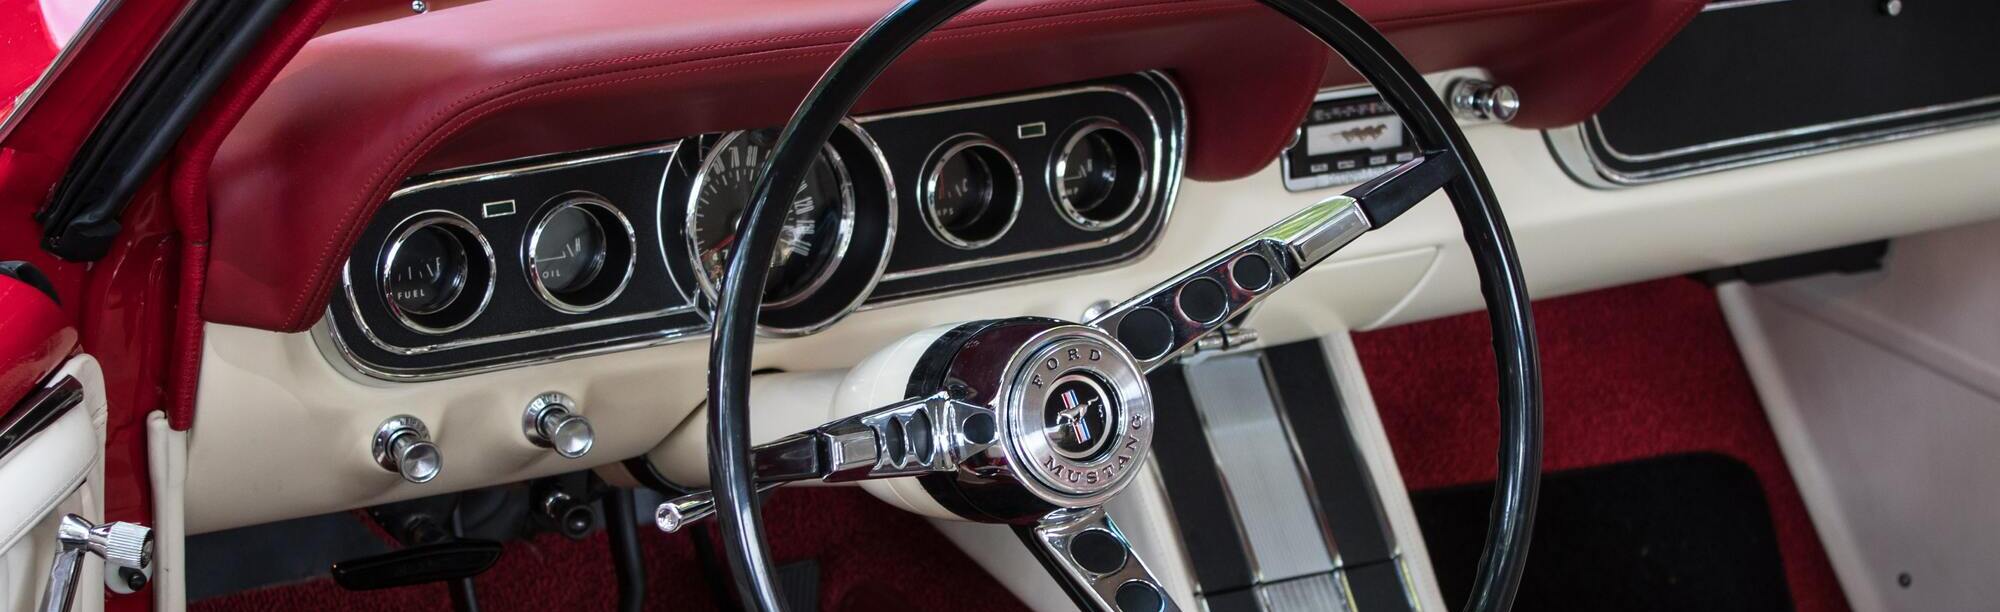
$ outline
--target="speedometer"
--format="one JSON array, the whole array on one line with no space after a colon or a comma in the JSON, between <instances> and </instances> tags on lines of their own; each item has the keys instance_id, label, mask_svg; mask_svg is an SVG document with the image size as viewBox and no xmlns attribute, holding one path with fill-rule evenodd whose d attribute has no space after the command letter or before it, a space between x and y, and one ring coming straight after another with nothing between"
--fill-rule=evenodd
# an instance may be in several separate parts
<instances>
[{"instance_id":1,"label":"speedometer","mask_svg":"<svg viewBox=\"0 0 2000 612\"><path fill-rule=\"evenodd\" d=\"M767 307L782 307L801 302L826 282L844 256L854 233L855 206L853 188L838 154L829 145L814 162L805 180L786 202L785 218L762 297ZM686 230L703 288L712 298L720 285L763 166L769 158L777 133L774 129L732 133L724 137L705 158L693 182Z\"/></svg>"}]
</instances>

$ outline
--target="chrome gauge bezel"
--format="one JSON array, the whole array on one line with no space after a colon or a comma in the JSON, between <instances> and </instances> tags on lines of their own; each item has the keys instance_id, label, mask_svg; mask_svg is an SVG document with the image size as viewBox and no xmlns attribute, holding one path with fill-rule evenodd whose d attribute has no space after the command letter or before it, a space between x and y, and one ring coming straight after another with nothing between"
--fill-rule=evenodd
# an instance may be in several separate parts
<instances>
[{"instance_id":1,"label":"chrome gauge bezel","mask_svg":"<svg viewBox=\"0 0 2000 612\"><path fill-rule=\"evenodd\" d=\"M1150 167L1153 153L1135 133L1117 121L1106 117L1090 117L1081 120L1066 130L1060 144L1053 149L1048 165L1045 179L1047 188L1064 221L1077 228L1089 231L1102 231L1120 225L1144 207L1151 193L1152 171ZM1122 175L1114 178L1114 189L1129 188L1132 194L1119 213L1110 219L1095 219L1081 211L1062 193L1061 184L1072 151L1084 138L1101 131L1109 131L1118 135L1132 149L1134 160L1130 167L1135 173L1128 183ZM1119 168L1120 173L1127 172L1126 168Z\"/></svg>"},{"instance_id":2,"label":"chrome gauge bezel","mask_svg":"<svg viewBox=\"0 0 2000 612\"><path fill-rule=\"evenodd\" d=\"M615 301L625 290L635 273L638 256L638 237L636 229L627 216L604 197L588 192L571 192L549 199L534 213L528 235L522 244L521 259L528 283L542 303L557 311L569 314L585 314L596 310ZM606 248L594 256L605 259L599 263L598 275L585 283L586 287L601 287L608 279L604 274L614 271L614 262L608 260L614 252L608 241L617 239L616 226L624 229L624 265L613 288L602 298L587 303L573 303L549 289L542 280L535 257L546 224L557 213L570 208L583 209L605 234ZM607 227L606 219L616 221L615 227Z\"/></svg>"},{"instance_id":3,"label":"chrome gauge bezel","mask_svg":"<svg viewBox=\"0 0 2000 612\"><path fill-rule=\"evenodd\" d=\"M842 156L830 143L823 146L821 153L832 167L840 189L840 220L836 227L838 234L833 252L826 264L800 291L779 301L765 303L765 308L776 309L797 305L815 295L844 263L854 235L856 215L856 198L852 179ZM705 154L693 177L687 192L683 228L684 247L695 272L694 276L704 296L712 303L716 299L719 282L711 276L703 259L698 234L698 218L700 210L700 194L712 171L721 161L720 156L735 140L744 136L747 131L735 131L723 136Z\"/></svg>"},{"instance_id":4,"label":"chrome gauge bezel","mask_svg":"<svg viewBox=\"0 0 2000 612\"><path fill-rule=\"evenodd\" d=\"M480 317L490 304L496 284L497 259L488 239L473 223L457 213L440 209L429 209L412 214L399 222L380 252L374 268L381 291L379 295L389 313L403 326L413 331L428 335L441 335L462 329ZM410 313L401 308L388 293L388 280L393 272L391 264L408 238L418 231L436 225L446 225L458 230L450 234L466 252L467 267L453 297L445 306L428 313ZM482 271L473 269L476 255L483 255L483 287L478 303L469 314L443 325L420 321L450 309L467 295L468 284L476 281L475 274ZM476 254L465 243L464 236L469 236L479 248Z\"/></svg>"},{"instance_id":5,"label":"chrome gauge bezel","mask_svg":"<svg viewBox=\"0 0 2000 612\"><path fill-rule=\"evenodd\" d=\"M1020 166L1012 154L992 139L981 134L968 132L953 136L941 142L926 158L920 192L919 208L924 218L924 225L936 239L958 249L973 250L990 245L1005 237L1019 219L1025 199L1024 179ZM1011 180L1012 201L1006 211L1007 218L992 235L974 239L964 238L944 226L936 209L939 178L945 165L952 157L976 149L993 152L1005 162L1011 178L995 174L995 195L1000 189L999 180ZM999 205L997 198L987 206Z\"/></svg>"}]
</instances>

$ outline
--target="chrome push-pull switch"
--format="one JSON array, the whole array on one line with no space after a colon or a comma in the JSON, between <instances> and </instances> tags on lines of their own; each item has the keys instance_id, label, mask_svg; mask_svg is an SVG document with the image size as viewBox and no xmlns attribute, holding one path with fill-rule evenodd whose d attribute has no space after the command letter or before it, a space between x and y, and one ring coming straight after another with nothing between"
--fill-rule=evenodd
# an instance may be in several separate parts
<instances>
[{"instance_id":1,"label":"chrome push-pull switch","mask_svg":"<svg viewBox=\"0 0 2000 612\"><path fill-rule=\"evenodd\" d=\"M539 447L550 448L565 458L577 458L586 454L594 445L594 430L590 422L577 411L576 401L561 392L547 392L537 396L528 405L523 417L524 433L529 441Z\"/></svg>"},{"instance_id":2,"label":"chrome push-pull switch","mask_svg":"<svg viewBox=\"0 0 2000 612\"><path fill-rule=\"evenodd\" d=\"M1521 108L1521 100L1518 93L1511 87L1483 80L1467 78L1454 81L1448 86L1445 99L1454 115L1467 120L1490 120L1505 123L1515 118Z\"/></svg>"},{"instance_id":3,"label":"chrome push-pull switch","mask_svg":"<svg viewBox=\"0 0 2000 612\"><path fill-rule=\"evenodd\" d=\"M419 484L429 482L441 472L442 459L440 449L431 441L427 428L421 420L409 415L397 415L386 420L378 427L373 438L372 453L376 462L386 470L398 473L408 482Z\"/></svg>"}]
</instances>

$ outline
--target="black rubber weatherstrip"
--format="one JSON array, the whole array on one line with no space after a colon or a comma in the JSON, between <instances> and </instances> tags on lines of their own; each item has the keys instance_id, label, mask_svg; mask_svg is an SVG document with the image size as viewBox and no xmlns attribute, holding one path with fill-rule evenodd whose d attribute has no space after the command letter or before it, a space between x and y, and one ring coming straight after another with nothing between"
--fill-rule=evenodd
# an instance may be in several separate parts
<instances>
[{"instance_id":1,"label":"black rubber weatherstrip","mask_svg":"<svg viewBox=\"0 0 2000 612\"><path fill-rule=\"evenodd\" d=\"M1450 197L1475 264L1491 325L1499 381L1500 435L1498 473L1486 541L1467 611L1509 610L1526 561L1541 460L1541 384L1529 298L1516 253L1497 200L1463 134L1423 76L1374 29L1348 7L1329 0L1263 0L1325 42L1362 74L1406 123L1419 147L1456 152L1456 176L1443 188ZM766 255L731 257L715 315L709 381L711 470L720 532L736 589L746 610L782 610L761 518L756 505L750 461L749 386L761 293L782 226L787 197L800 185L819 151L865 90L903 52L948 19L978 4L978 0L906 0L864 32L817 82L783 130L755 188L736 253Z\"/></svg>"},{"instance_id":2,"label":"black rubber weatherstrip","mask_svg":"<svg viewBox=\"0 0 2000 612\"><path fill-rule=\"evenodd\" d=\"M79 152L49 203L36 216L43 229L43 248L65 260L86 261L103 258L121 227L118 218L139 188L180 139L187 126L240 61L258 42L290 0L205 0L192 6L142 67Z\"/></svg>"}]
</instances>

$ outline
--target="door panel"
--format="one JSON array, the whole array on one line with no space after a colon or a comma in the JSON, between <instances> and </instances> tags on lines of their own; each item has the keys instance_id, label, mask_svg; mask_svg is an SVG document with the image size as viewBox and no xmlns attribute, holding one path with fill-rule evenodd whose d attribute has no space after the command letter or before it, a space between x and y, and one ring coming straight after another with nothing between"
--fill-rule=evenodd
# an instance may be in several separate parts
<instances>
[{"instance_id":1,"label":"door panel","mask_svg":"<svg viewBox=\"0 0 2000 612\"><path fill-rule=\"evenodd\" d=\"M33 610L40 602L56 552L57 520L74 513L94 523L103 521L102 459L107 412L102 373L98 363L88 355L71 355L76 345L76 332L50 295L12 278L0 275L0 405L7 408L0 416L0 612ZM103 609L103 561L87 559L81 570L73 611L93 612Z\"/></svg>"}]
</instances>

